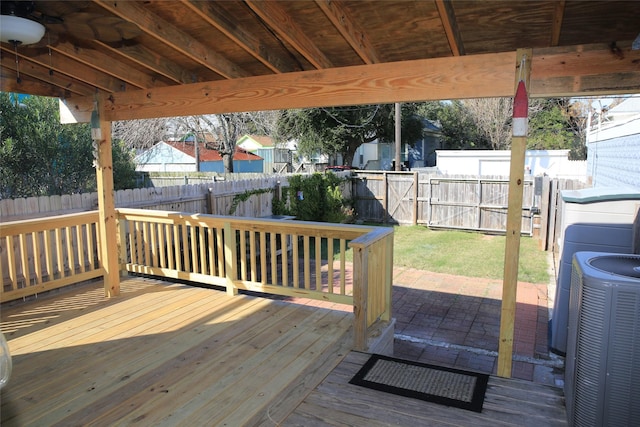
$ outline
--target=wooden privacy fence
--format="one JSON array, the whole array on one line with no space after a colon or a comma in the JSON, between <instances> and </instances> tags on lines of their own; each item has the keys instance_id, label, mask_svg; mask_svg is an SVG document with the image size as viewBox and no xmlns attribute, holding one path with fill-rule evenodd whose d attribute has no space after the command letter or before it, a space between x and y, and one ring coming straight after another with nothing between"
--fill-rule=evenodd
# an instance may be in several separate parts
<instances>
[{"instance_id":1,"label":"wooden privacy fence","mask_svg":"<svg viewBox=\"0 0 640 427\"><path fill-rule=\"evenodd\" d=\"M353 175L353 194L359 219L366 221L403 224L420 224L441 228L474 230L488 232L504 232L506 228L506 219L508 207L508 190L509 182L507 178L471 177L446 177L415 172L358 172ZM533 213L537 210L534 204L534 179L525 179L522 215L522 233L533 234Z\"/></svg>"},{"instance_id":2,"label":"wooden privacy fence","mask_svg":"<svg viewBox=\"0 0 640 427\"><path fill-rule=\"evenodd\" d=\"M204 184L141 188L115 191L114 198L116 207L129 208L137 208L230 215L230 209L234 202L234 197L250 191L256 193L236 205L233 215L261 217L271 214L274 191L279 187L288 186L288 177L273 175L271 176L252 179L211 182ZM98 194L94 193L48 196L0 200L0 218L2 222L90 211L98 208ZM265 190L261 194L254 190Z\"/></svg>"}]
</instances>

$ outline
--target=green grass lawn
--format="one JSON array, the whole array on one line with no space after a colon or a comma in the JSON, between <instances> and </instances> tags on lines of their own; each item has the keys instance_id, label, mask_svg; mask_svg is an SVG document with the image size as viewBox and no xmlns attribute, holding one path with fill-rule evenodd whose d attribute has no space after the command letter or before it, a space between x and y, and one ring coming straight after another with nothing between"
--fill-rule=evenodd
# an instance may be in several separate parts
<instances>
[{"instance_id":1,"label":"green grass lawn","mask_svg":"<svg viewBox=\"0 0 640 427\"><path fill-rule=\"evenodd\" d=\"M505 236L486 235L478 233L446 230L434 231L422 226L402 226L394 228L394 265L408 267L435 272L474 277L502 279L504 267ZM537 242L529 237L521 237L520 258L518 280L535 283L547 283L550 279L548 272L547 253L538 249Z\"/></svg>"}]
</instances>

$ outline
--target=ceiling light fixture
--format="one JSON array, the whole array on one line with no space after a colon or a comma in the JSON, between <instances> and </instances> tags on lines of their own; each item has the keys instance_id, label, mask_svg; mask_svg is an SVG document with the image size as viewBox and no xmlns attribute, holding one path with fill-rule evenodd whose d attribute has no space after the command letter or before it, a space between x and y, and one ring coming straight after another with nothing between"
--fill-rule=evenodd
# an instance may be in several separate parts
<instances>
[{"instance_id":1,"label":"ceiling light fixture","mask_svg":"<svg viewBox=\"0 0 640 427\"><path fill-rule=\"evenodd\" d=\"M40 41L44 35L45 31L45 27L39 23L29 19L13 15L0 15L0 38L2 42L10 43L15 46L20 45L27 45L36 43Z\"/></svg>"}]
</instances>

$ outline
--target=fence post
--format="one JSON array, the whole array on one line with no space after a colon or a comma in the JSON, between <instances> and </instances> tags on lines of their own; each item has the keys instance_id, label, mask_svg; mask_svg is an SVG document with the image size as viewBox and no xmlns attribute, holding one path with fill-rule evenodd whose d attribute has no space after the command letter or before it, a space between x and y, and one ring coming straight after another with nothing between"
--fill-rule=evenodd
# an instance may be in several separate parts
<instances>
[{"instance_id":1,"label":"fence post","mask_svg":"<svg viewBox=\"0 0 640 427\"><path fill-rule=\"evenodd\" d=\"M388 182L387 173L383 171L383 196L382 194L383 202L383 224L387 223L388 217Z\"/></svg>"},{"instance_id":2,"label":"fence post","mask_svg":"<svg viewBox=\"0 0 640 427\"><path fill-rule=\"evenodd\" d=\"M413 225L417 225L418 223L418 204L419 188L418 190L419 184L419 176L418 172L414 172L413 176L414 180L413 185L414 183L413 200Z\"/></svg>"}]
</instances>

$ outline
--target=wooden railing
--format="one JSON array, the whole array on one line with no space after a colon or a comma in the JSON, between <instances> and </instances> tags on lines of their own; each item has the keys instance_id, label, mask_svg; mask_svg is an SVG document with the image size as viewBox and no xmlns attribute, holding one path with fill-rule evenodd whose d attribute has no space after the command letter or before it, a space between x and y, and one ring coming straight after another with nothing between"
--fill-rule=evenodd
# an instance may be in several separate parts
<instances>
[{"instance_id":1,"label":"wooden railing","mask_svg":"<svg viewBox=\"0 0 640 427\"><path fill-rule=\"evenodd\" d=\"M232 294L245 290L292 297L300 297L353 305L355 318L354 337L357 350L368 350L367 341L375 326L391 319L391 301L393 228L294 221L287 217L263 219L222 216L136 209L117 209L118 231L117 235L121 270L164 278L171 278L224 287ZM0 229L0 275L3 279L2 301L8 301L105 275L100 262L97 227L98 213L93 212L3 223Z\"/></svg>"},{"instance_id":2,"label":"wooden railing","mask_svg":"<svg viewBox=\"0 0 640 427\"><path fill-rule=\"evenodd\" d=\"M97 233L98 211L84 213L64 215L54 217L8 222L3 222L0 227L0 276L2 283L0 301L4 302L21 298L105 275L101 266L98 248Z\"/></svg>"},{"instance_id":3,"label":"wooden railing","mask_svg":"<svg viewBox=\"0 0 640 427\"><path fill-rule=\"evenodd\" d=\"M365 351L369 333L378 321L389 321L391 317L391 292L393 257L393 230L389 228L295 221L288 219L261 219L129 209L119 209L122 268L128 271L156 276L175 278L225 287L230 294L240 289L292 297L302 297L353 305L355 316L355 348ZM353 262L347 262L347 251L350 246L354 249Z\"/></svg>"}]
</instances>

